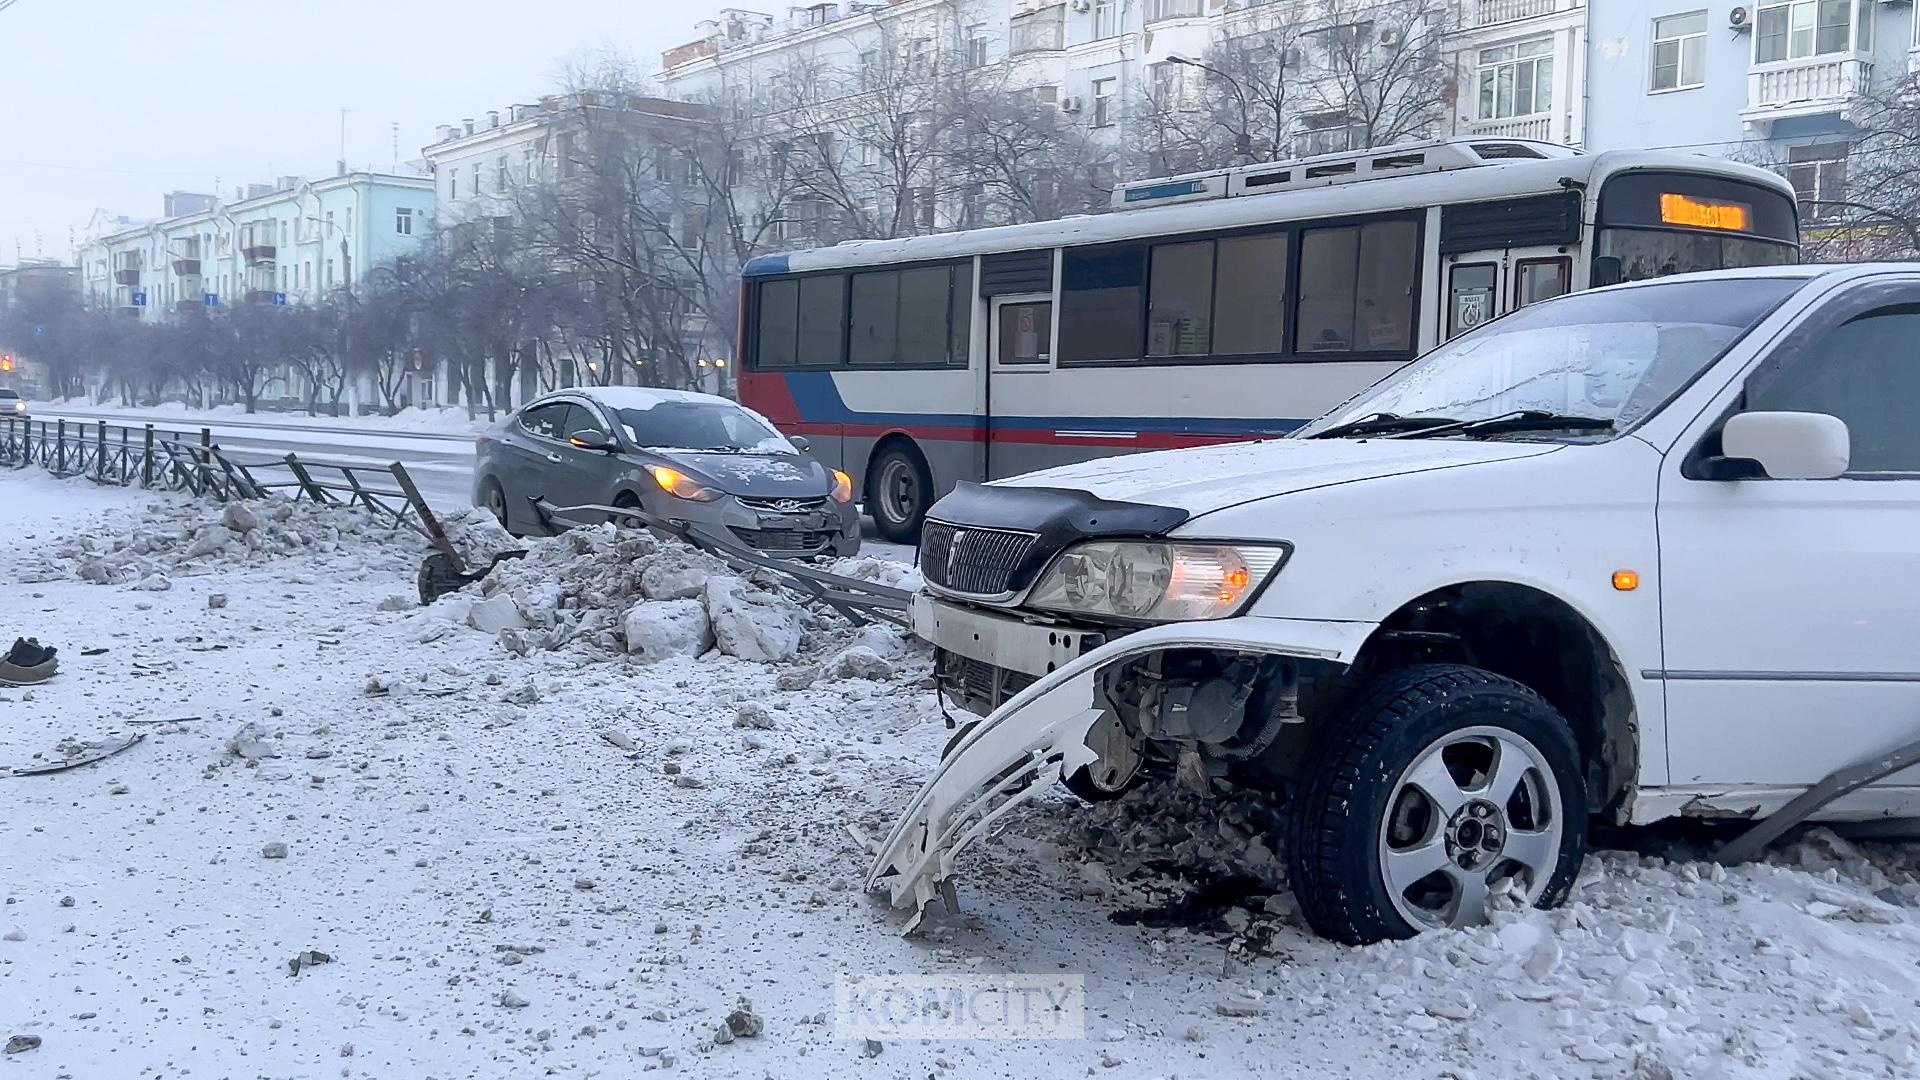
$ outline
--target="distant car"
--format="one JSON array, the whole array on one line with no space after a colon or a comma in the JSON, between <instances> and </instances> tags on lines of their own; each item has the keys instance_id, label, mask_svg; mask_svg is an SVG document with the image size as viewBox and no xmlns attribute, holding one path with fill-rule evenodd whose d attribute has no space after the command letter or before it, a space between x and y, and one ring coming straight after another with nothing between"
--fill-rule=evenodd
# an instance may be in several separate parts
<instances>
[{"instance_id":1,"label":"distant car","mask_svg":"<svg viewBox=\"0 0 1920 1080\"><path fill-rule=\"evenodd\" d=\"M28 403L16 390L0 386L0 418L11 417L24 420L28 418L29 412Z\"/></svg>"},{"instance_id":2,"label":"distant car","mask_svg":"<svg viewBox=\"0 0 1920 1080\"><path fill-rule=\"evenodd\" d=\"M557 506L596 504L639 508L653 516L692 524L775 557L848 556L859 550L860 532L850 477L815 460L761 416L728 399L700 393L628 387L597 387L563 390L535 400L477 437L474 500L516 534L542 531L529 499L539 497Z\"/></svg>"}]
</instances>

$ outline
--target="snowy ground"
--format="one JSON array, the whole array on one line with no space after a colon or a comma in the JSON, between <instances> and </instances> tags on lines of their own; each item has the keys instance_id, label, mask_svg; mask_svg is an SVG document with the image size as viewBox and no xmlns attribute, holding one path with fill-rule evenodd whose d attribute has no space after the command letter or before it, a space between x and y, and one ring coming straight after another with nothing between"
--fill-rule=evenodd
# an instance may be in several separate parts
<instances>
[{"instance_id":1,"label":"snowy ground","mask_svg":"<svg viewBox=\"0 0 1920 1080\"><path fill-rule=\"evenodd\" d=\"M1920 860L1906 847L1857 848L1819 832L1763 865L1732 870L1617 852L1595 857L1567 909L1499 914L1493 927L1359 950L1308 938L1266 857L1264 808L1234 798L1197 806L1152 795L1092 811L1059 797L1016 817L1009 832L972 850L959 891L965 913L903 940L900 915L857 889L865 863L845 826L879 827L928 771L947 735L924 684L928 660L895 637L796 612L747 582L720 591L756 617L722 619L719 650L652 661L626 653L631 635L672 653L673 630L725 612L708 599L642 600L701 588L675 557L609 531L549 542L481 590L420 610L410 602L418 547L341 520L261 512L221 525L221 508L0 472L0 632L33 632L62 648L63 674L34 692L0 689L0 765L27 763L62 741L145 733L144 743L88 769L0 779L0 1036L37 1035L40 1046L0 1058L6 1076L497 1077L631 1075L659 1068L695 1076L942 1077L1114 1076L1705 1077L1908 1076L1920 1069L1920 934L1909 920ZM1088 1040L1060 1043L847 1041L833 1032L833 979L844 972L1086 974ZM1230 856L1252 870L1214 911L1179 919L1168 905ZM745 996L764 1033L717 1046L711 1036ZM801 654L768 664L725 654L783 650L792 627ZM905 569L870 562L862 572L898 579Z\"/></svg>"},{"instance_id":2,"label":"snowy ground","mask_svg":"<svg viewBox=\"0 0 1920 1080\"><path fill-rule=\"evenodd\" d=\"M185 424L261 425L282 428L292 427L414 434L438 434L470 437L492 423L484 415L472 420L464 408L406 408L393 415L330 416L278 411L248 414L242 404L231 404L199 409L174 401L151 406L130 407L97 403L83 397L31 404L35 417L80 417L90 419Z\"/></svg>"}]
</instances>

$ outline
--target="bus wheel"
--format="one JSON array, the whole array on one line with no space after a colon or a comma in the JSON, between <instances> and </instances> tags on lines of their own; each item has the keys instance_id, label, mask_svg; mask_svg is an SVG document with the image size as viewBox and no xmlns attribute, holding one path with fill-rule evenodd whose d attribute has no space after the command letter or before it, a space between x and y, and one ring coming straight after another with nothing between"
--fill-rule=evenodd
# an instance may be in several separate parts
<instances>
[{"instance_id":1,"label":"bus wheel","mask_svg":"<svg viewBox=\"0 0 1920 1080\"><path fill-rule=\"evenodd\" d=\"M910 445L896 443L883 448L874 458L868 473L865 496L866 509L873 515L877 530L884 539L897 543L916 543L926 511L931 503L932 481L926 464Z\"/></svg>"}]
</instances>

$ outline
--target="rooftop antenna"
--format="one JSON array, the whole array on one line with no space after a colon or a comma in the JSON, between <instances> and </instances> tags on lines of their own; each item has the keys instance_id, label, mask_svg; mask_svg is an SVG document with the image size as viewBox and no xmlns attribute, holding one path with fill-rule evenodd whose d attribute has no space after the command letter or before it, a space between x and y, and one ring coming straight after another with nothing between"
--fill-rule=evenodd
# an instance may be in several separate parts
<instances>
[{"instance_id":1,"label":"rooftop antenna","mask_svg":"<svg viewBox=\"0 0 1920 1080\"><path fill-rule=\"evenodd\" d=\"M391 126L393 159L392 172L398 175L399 169L400 139L400 126L398 122L392 122Z\"/></svg>"}]
</instances>

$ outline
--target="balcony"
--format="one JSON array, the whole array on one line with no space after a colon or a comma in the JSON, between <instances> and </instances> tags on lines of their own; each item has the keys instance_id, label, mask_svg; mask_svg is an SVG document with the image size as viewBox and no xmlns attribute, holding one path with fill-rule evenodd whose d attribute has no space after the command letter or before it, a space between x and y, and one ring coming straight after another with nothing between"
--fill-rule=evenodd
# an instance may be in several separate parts
<instances>
[{"instance_id":1,"label":"balcony","mask_svg":"<svg viewBox=\"0 0 1920 1080\"><path fill-rule=\"evenodd\" d=\"M1552 13L1562 8L1562 0L1479 0L1474 4L1472 26L1490 26Z\"/></svg>"},{"instance_id":2,"label":"balcony","mask_svg":"<svg viewBox=\"0 0 1920 1080\"><path fill-rule=\"evenodd\" d=\"M172 263L174 274L180 277L197 277L201 275L201 261L197 258L176 258Z\"/></svg>"},{"instance_id":3,"label":"balcony","mask_svg":"<svg viewBox=\"0 0 1920 1080\"><path fill-rule=\"evenodd\" d=\"M1146 0L1144 22L1148 24L1174 19L1201 17L1204 13L1203 0Z\"/></svg>"},{"instance_id":4,"label":"balcony","mask_svg":"<svg viewBox=\"0 0 1920 1080\"><path fill-rule=\"evenodd\" d=\"M128 286L137 286L141 279L141 270L137 268L125 268L114 271L114 279L117 284Z\"/></svg>"},{"instance_id":5,"label":"balcony","mask_svg":"<svg viewBox=\"0 0 1920 1080\"><path fill-rule=\"evenodd\" d=\"M1554 116L1550 113L1541 115L1472 121L1469 125L1469 132L1472 136L1547 141L1553 141Z\"/></svg>"},{"instance_id":6,"label":"balcony","mask_svg":"<svg viewBox=\"0 0 1920 1080\"><path fill-rule=\"evenodd\" d=\"M1064 46L1065 5L1056 5L1046 9L1015 17L1010 24L1010 53L1014 55L1061 50Z\"/></svg>"},{"instance_id":7,"label":"balcony","mask_svg":"<svg viewBox=\"0 0 1920 1080\"><path fill-rule=\"evenodd\" d=\"M179 314L199 313L205 310L204 299L181 299L174 302L174 310Z\"/></svg>"},{"instance_id":8,"label":"balcony","mask_svg":"<svg viewBox=\"0 0 1920 1080\"><path fill-rule=\"evenodd\" d=\"M259 304L272 305L276 295L276 291L269 289L249 289L243 295L244 302L250 304Z\"/></svg>"},{"instance_id":9,"label":"balcony","mask_svg":"<svg viewBox=\"0 0 1920 1080\"><path fill-rule=\"evenodd\" d=\"M273 244L259 244L245 247L242 252L245 261L250 265L271 263L276 259L277 249Z\"/></svg>"},{"instance_id":10,"label":"balcony","mask_svg":"<svg viewBox=\"0 0 1920 1080\"><path fill-rule=\"evenodd\" d=\"M1865 90L1871 75L1872 63L1868 53L1826 54L1828 55L1754 65L1749 74L1747 106L1740 115L1750 125L1765 125L1782 118L1830 114L1845 117L1853 100Z\"/></svg>"}]
</instances>

